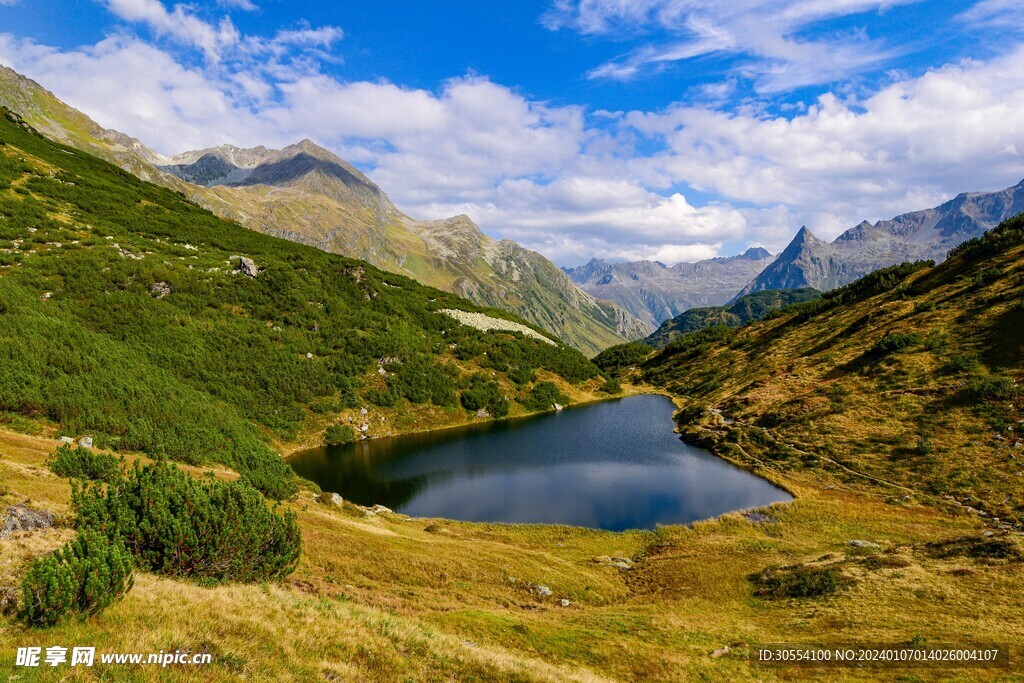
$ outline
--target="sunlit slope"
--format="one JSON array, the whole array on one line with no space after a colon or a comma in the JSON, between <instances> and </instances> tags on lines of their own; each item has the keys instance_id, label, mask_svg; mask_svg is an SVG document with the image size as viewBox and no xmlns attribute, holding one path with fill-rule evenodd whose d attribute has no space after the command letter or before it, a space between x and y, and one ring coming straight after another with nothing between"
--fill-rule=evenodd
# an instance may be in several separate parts
<instances>
[{"instance_id":1,"label":"sunlit slope","mask_svg":"<svg viewBox=\"0 0 1024 683\"><path fill-rule=\"evenodd\" d=\"M711 328L678 338L645 366L646 378L687 399L679 426L692 438L717 443L720 449L772 469L797 470L822 468L894 483L908 495L981 511L982 516L1019 524L1024 514L1024 384L1024 218L1018 217L951 252L951 258L935 268L923 263L885 269L814 301L784 309L776 318L735 330Z\"/></svg>"},{"instance_id":2,"label":"sunlit slope","mask_svg":"<svg viewBox=\"0 0 1024 683\"><path fill-rule=\"evenodd\" d=\"M178 191L197 204L253 230L366 261L382 269L411 277L422 283L464 296L479 304L499 307L514 313L590 355L616 343L644 336L649 331L643 323L612 303L598 300L578 289L564 273L543 256L507 240L497 241L485 235L465 215L445 220L417 222L397 210L383 192L350 165L306 140L279 152L258 148L269 158L272 172L259 172L243 183L209 186L188 182L163 169L170 169L188 179L200 181L208 178L178 166L129 136L103 127L64 103L36 83L0 65L0 106L6 106L51 138L105 159L143 179ZM346 183L339 182L338 168L346 170Z\"/></svg>"},{"instance_id":3,"label":"sunlit slope","mask_svg":"<svg viewBox=\"0 0 1024 683\"><path fill-rule=\"evenodd\" d=\"M579 351L510 333L493 333L465 327L438 309L479 310L468 301L359 262L253 232L216 217L169 190L145 183L104 161L45 140L14 115L5 113L0 122L0 411L54 423L71 436L92 434L100 445L168 454L188 461L219 460L266 479L266 488L291 474L269 447L309 436L316 443L324 426L371 406L381 419L362 431L370 436L477 419L461 399L463 392L494 386L492 413L524 413L520 402L536 384L549 379L576 396L598 371ZM487 310L490 317L513 317L503 311Z\"/></svg>"}]
</instances>

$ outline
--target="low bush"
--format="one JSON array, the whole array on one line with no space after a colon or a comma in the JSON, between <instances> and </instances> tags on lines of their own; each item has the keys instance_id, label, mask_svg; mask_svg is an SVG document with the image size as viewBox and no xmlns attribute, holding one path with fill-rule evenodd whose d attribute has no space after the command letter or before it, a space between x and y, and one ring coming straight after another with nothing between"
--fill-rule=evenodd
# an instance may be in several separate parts
<instances>
[{"instance_id":1,"label":"low bush","mask_svg":"<svg viewBox=\"0 0 1024 683\"><path fill-rule=\"evenodd\" d=\"M144 466L135 465L122 482L103 491L98 485L77 486L72 495L79 528L102 531L112 538L121 537L140 563L153 571L171 576L221 581L251 582L278 579L293 571L301 551L301 536L293 513L280 514L268 507L258 491L246 483L195 479L166 461Z\"/></svg>"},{"instance_id":2,"label":"low bush","mask_svg":"<svg viewBox=\"0 0 1024 683\"><path fill-rule=\"evenodd\" d=\"M622 389L621 385L618 380L613 377L608 379L599 387L598 391L610 394L616 394L621 393Z\"/></svg>"},{"instance_id":3,"label":"low bush","mask_svg":"<svg viewBox=\"0 0 1024 683\"><path fill-rule=\"evenodd\" d=\"M640 342L630 342L613 346L599 353L593 360L594 364L602 370L615 372L623 368L642 363L653 350L650 346Z\"/></svg>"},{"instance_id":4,"label":"low bush","mask_svg":"<svg viewBox=\"0 0 1024 683\"><path fill-rule=\"evenodd\" d=\"M837 567L801 566L790 566L786 567L768 567L751 578L757 587L756 593L761 596L779 598L811 598L827 596L835 593L850 583Z\"/></svg>"},{"instance_id":5,"label":"low bush","mask_svg":"<svg viewBox=\"0 0 1024 683\"><path fill-rule=\"evenodd\" d=\"M111 539L98 531L84 530L74 540L55 552L34 559L21 583L23 616L29 624L37 626L52 626L65 615L75 613L85 615L97 612L119 600L132 587L134 562L131 555L120 538Z\"/></svg>"},{"instance_id":6,"label":"low bush","mask_svg":"<svg viewBox=\"0 0 1024 683\"><path fill-rule=\"evenodd\" d=\"M1020 388L1009 378L990 375L984 375L973 380L971 384L971 393L979 400L987 401L1004 400L1012 400L1020 394Z\"/></svg>"},{"instance_id":7,"label":"low bush","mask_svg":"<svg viewBox=\"0 0 1024 683\"><path fill-rule=\"evenodd\" d=\"M566 405L569 403L569 397L559 391L557 386L551 382L541 382L533 387L527 397L520 399L520 403L529 410L537 411L550 410L555 404Z\"/></svg>"},{"instance_id":8,"label":"low bush","mask_svg":"<svg viewBox=\"0 0 1024 683\"><path fill-rule=\"evenodd\" d=\"M913 333L907 334L899 334L889 333L869 348L867 352L868 356L879 358L903 351L921 343L921 339L919 335Z\"/></svg>"},{"instance_id":9,"label":"low bush","mask_svg":"<svg viewBox=\"0 0 1024 683\"><path fill-rule=\"evenodd\" d=\"M352 427L348 425L331 425L325 431L324 439L327 446L337 446L347 444L356 441L358 437L356 430Z\"/></svg>"},{"instance_id":10,"label":"low bush","mask_svg":"<svg viewBox=\"0 0 1024 683\"><path fill-rule=\"evenodd\" d=\"M501 418L507 416L510 407L508 399L504 396L498 383L487 379L482 373L478 373L471 378L471 386L462 392L460 401L464 408L471 411L478 411L484 408L494 418Z\"/></svg>"},{"instance_id":11,"label":"low bush","mask_svg":"<svg viewBox=\"0 0 1024 683\"><path fill-rule=\"evenodd\" d=\"M120 477L119 459L112 455L107 453L96 452L82 447L74 448L68 445L62 445L48 458L47 462L49 469L60 477L75 478L97 481L112 482Z\"/></svg>"}]
</instances>

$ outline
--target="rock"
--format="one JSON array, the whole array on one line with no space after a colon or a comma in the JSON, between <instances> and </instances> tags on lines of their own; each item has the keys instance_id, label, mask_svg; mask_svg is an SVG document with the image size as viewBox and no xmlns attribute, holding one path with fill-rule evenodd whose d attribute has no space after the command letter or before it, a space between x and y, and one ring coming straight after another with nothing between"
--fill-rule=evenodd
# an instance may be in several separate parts
<instances>
[{"instance_id":1,"label":"rock","mask_svg":"<svg viewBox=\"0 0 1024 683\"><path fill-rule=\"evenodd\" d=\"M594 562L605 566L617 568L624 571L633 569L634 562L629 558L602 556L598 556L594 558Z\"/></svg>"},{"instance_id":2,"label":"rock","mask_svg":"<svg viewBox=\"0 0 1024 683\"><path fill-rule=\"evenodd\" d=\"M369 508L364 509L365 516L370 517L376 516L383 513L394 514L391 509L379 504L377 504Z\"/></svg>"},{"instance_id":3,"label":"rock","mask_svg":"<svg viewBox=\"0 0 1024 683\"><path fill-rule=\"evenodd\" d=\"M571 606L572 603L567 599L561 599L559 604L563 607L567 607Z\"/></svg>"},{"instance_id":4,"label":"rock","mask_svg":"<svg viewBox=\"0 0 1024 683\"><path fill-rule=\"evenodd\" d=\"M312 353L308 352L306 354L306 358L311 360L314 357Z\"/></svg>"},{"instance_id":5,"label":"rock","mask_svg":"<svg viewBox=\"0 0 1024 683\"><path fill-rule=\"evenodd\" d=\"M490 417L490 415L486 408L481 408L476 412L476 416L479 418L485 418Z\"/></svg>"},{"instance_id":6,"label":"rock","mask_svg":"<svg viewBox=\"0 0 1024 683\"><path fill-rule=\"evenodd\" d=\"M77 443L82 447L91 449L93 446L93 437L82 437Z\"/></svg>"},{"instance_id":7,"label":"rock","mask_svg":"<svg viewBox=\"0 0 1024 683\"><path fill-rule=\"evenodd\" d=\"M879 544L868 541L860 540L848 540L848 545L858 548L872 548L876 549L881 547Z\"/></svg>"},{"instance_id":8,"label":"rock","mask_svg":"<svg viewBox=\"0 0 1024 683\"><path fill-rule=\"evenodd\" d=\"M537 585L534 589L535 592L542 597L547 597L552 596L553 592L548 586L544 585Z\"/></svg>"},{"instance_id":9,"label":"rock","mask_svg":"<svg viewBox=\"0 0 1024 683\"><path fill-rule=\"evenodd\" d=\"M361 408L359 412L360 416L364 416L368 414L368 410L365 408Z\"/></svg>"},{"instance_id":10,"label":"rock","mask_svg":"<svg viewBox=\"0 0 1024 683\"><path fill-rule=\"evenodd\" d=\"M336 493L331 493L331 503L337 506L341 507L344 502L343 497Z\"/></svg>"},{"instance_id":11,"label":"rock","mask_svg":"<svg viewBox=\"0 0 1024 683\"><path fill-rule=\"evenodd\" d=\"M255 278L259 275L259 270L253 260L247 257L239 257L239 262L236 267L237 270L250 277Z\"/></svg>"},{"instance_id":12,"label":"rock","mask_svg":"<svg viewBox=\"0 0 1024 683\"><path fill-rule=\"evenodd\" d=\"M559 412L563 410L563 406L557 403L553 403L553 407L555 411Z\"/></svg>"},{"instance_id":13,"label":"rock","mask_svg":"<svg viewBox=\"0 0 1024 683\"><path fill-rule=\"evenodd\" d=\"M18 504L7 507L0 528L0 539L15 532L51 528L54 524L54 517L48 512L31 508L24 505Z\"/></svg>"},{"instance_id":14,"label":"rock","mask_svg":"<svg viewBox=\"0 0 1024 683\"><path fill-rule=\"evenodd\" d=\"M760 512L748 512L743 514L743 517L752 524L764 524L771 523L775 521L771 516Z\"/></svg>"},{"instance_id":15,"label":"rock","mask_svg":"<svg viewBox=\"0 0 1024 683\"><path fill-rule=\"evenodd\" d=\"M159 299L161 299L170 294L172 290L169 284L164 281L159 281L150 286L149 290L152 295Z\"/></svg>"},{"instance_id":16,"label":"rock","mask_svg":"<svg viewBox=\"0 0 1024 683\"><path fill-rule=\"evenodd\" d=\"M74 444L75 442L73 438L66 436L62 436L57 439L58 443L63 444Z\"/></svg>"},{"instance_id":17,"label":"rock","mask_svg":"<svg viewBox=\"0 0 1024 683\"><path fill-rule=\"evenodd\" d=\"M724 646L716 650L711 653L712 658L717 658L721 657L731 651L729 646Z\"/></svg>"},{"instance_id":18,"label":"rock","mask_svg":"<svg viewBox=\"0 0 1024 683\"><path fill-rule=\"evenodd\" d=\"M365 423L359 426L359 430L364 433L366 433L367 432L369 428L368 424Z\"/></svg>"}]
</instances>

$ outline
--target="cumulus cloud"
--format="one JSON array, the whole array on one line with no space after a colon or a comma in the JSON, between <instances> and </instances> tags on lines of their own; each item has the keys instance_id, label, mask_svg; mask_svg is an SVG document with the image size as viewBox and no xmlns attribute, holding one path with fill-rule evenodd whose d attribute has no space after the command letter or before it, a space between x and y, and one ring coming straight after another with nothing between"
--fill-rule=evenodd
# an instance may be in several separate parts
<instances>
[{"instance_id":1,"label":"cumulus cloud","mask_svg":"<svg viewBox=\"0 0 1024 683\"><path fill-rule=\"evenodd\" d=\"M681 105L659 114L632 112L624 121L642 133L664 140L668 150L640 162L670 183L684 183L743 202L761 205L778 202L794 208L824 233L833 235L859 216L880 218L911 209L931 206L959 191L1001 188L1024 177L1024 48L988 62L967 62L947 66L892 84L863 101L846 102L831 94L823 95L805 114L791 118L742 115Z\"/></svg>"},{"instance_id":2,"label":"cumulus cloud","mask_svg":"<svg viewBox=\"0 0 1024 683\"><path fill-rule=\"evenodd\" d=\"M828 92L795 115L774 115L756 107L726 110L732 81L705 93L720 108L679 103L657 111L588 111L585 107L539 101L480 75L450 78L433 89L411 88L386 81L346 81L320 70L321 53L342 38L340 30L301 25L266 36L243 36L216 44L217 61L182 57L181 44L205 54L208 33L165 27L174 46L119 32L92 46L63 50L0 34L0 61L35 79L104 126L121 130L168 154L220 144L283 146L308 136L364 169L411 216L428 220L466 212L490 234L513 239L569 266L596 256L615 259L693 260L735 251L737 244L759 244L778 252L803 223L828 238L859 222L935 205L960 191L1001 189L1024 176L1024 48L984 61L966 61L903 77L863 99ZM670 21L655 13L704 4L654 0L606 2L618 13L578 13L576 30L598 32L623 22ZM187 8L153 9L154 0L119 0L122 13L150 26L192 16ZM845 0L840 3L803 2L790 8L799 17L846 8L880 6L867 0Z\"/></svg>"},{"instance_id":3,"label":"cumulus cloud","mask_svg":"<svg viewBox=\"0 0 1024 683\"><path fill-rule=\"evenodd\" d=\"M543 18L543 23L552 30L569 29L591 36L643 35L655 30L666 33L666 37L651 40L623 57L595 67L588 75L592 78L632 79L646 72L673 63L716 54L748 57L733 68L737 73L754 81L757 91L764 93L782 92L803 86L833 82L889 61L897 54L897 50L859 32L816 39L801 37L806 29L827 19L883 10L895 5L918 0L840 0L833 2L809 2L805 0L571 0L557 0Z\"/></svg>"}]
</instances>

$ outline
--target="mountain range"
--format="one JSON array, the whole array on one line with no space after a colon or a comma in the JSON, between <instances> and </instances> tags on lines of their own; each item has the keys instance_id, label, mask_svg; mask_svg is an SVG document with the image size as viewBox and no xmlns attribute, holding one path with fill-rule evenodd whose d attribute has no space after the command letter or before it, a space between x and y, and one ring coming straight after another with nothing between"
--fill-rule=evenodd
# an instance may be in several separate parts
<instances>
[{"instance_id":1,"label":"mountain range","mask_svg":"<svg viewBox=\"0 0 1024 683\"><path fill-rule=\"evenodd\" d=\"M741 255L708 259L693 263L684 262L669 266L657 261L642 261L619 263L609 263L595 258L585 265L564 270L576 284L593 296L611 301L625 309L648 325L652 331L666 321L692 308L724 305L743 287L773 262L774 257L764 248L751 248Z\"/></svg>"},{"instance_id":2,"label":"mountain range","mask_svg":"<svg viewBox=\"0 0 1024 683\"><path fill-rule=\"evenodd\" d=\"M261 147L243 149L226 145L165 157L125 134L102 127L86 115L70 107L35 82L0 65L0 104L20 114L29 124L51 138L106 159L143 180L174 189L220 217L231 219L253 230L366 261L381 268L463 296L478 304L499 307L517 314L591 355L610 345L649 334L649 327L621 308L582 291L550 260L509 240L495 240L485 235L469 217L462 215L442 220L417 221L398 210L385 193L356 168L307 139L278 151Z\"/></svg>"},{"instance_id":3,"label":"mountain range","mask_svg":"<svg viewBox=\"0 0 1024 683\"><path fill-rule=\"evenodd\" d=\"M921 260L944 261L949 250L966 241L980 236L1004 220L1024 211L1024 179L1016 185L1000 191L961 193L951 200L933 208L902 214L891 219L872 223L865 221L846 231L830 243L820 240L804 226L776 260L761 272L737 294L736 298L757 291L809 287L826 291L842 286L878 269L903 262Z\"/></svg>"}]
</instances>

